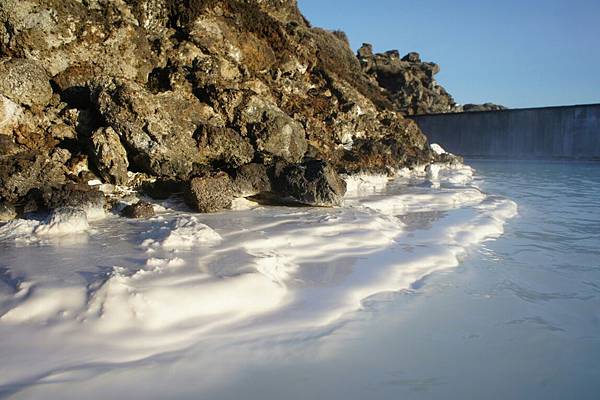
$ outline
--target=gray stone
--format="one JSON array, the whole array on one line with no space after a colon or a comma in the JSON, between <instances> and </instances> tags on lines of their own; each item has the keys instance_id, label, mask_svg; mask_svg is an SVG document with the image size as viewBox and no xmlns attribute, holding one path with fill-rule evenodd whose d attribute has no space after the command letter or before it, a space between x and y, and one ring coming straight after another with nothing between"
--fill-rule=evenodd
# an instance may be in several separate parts
<instances>
[{"instance_id":1,"label":"gray stone","mask_svg":"<svg viewBox=\"0 0 600 400\"><path fill-rule=\"evenodd\" d=\"M127 173L129 164L125 148L121 144L119 136L111 127L106 128L100 128L93 133L90 139L91 143L90 156L92 161L103 179L109 183L120 185L126 184L128 180L128 175Z\"/></svg>"},{"instance_id":2,"label":"gray stone","mask_svg":"<svg viewBox=\"0 0 600 400\"><path fill-rule=\"evenodd\" d=\"M204 213L209 213L221 211L230 208L234 197L234 192L232 182L229 176L224 173L218 173L216 174L193 178L190 182L184 197L188 205L198 211Z\"/></svg>"},{"instance_id":3,"label":"gray stone","mask_svg":"<svg viewBox=\"0 0 600 400\"><path fill-rule=\"evenodd\" d=\"M25 59L16 59L16 58L0 63L0 93L17 103L29 106L37 105L44 106L49 103L53 93L50 84L48 75L44 68L34 61Z\"/></svg>"}]
</instances>

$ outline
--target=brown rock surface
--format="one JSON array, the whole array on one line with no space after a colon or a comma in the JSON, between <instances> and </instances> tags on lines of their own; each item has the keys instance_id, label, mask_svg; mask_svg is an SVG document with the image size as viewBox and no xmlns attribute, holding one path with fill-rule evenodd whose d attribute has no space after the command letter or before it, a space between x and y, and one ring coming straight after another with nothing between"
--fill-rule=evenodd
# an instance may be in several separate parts
<instances>
[{"instance_id":1,"label":"brown rock surface","mask_svg":"<svg viewBox=\"0 0 600 400\"><path fill-rule=\"evenodd\" d=\"M403 113L444 109L454 104L443 90L433 86L436 64L422 63L414 53L402 60L397 52L374 56L370 48L362 48L357 59L343 32L333 32L311 27L301 14L295 1L273 0L127 0L123 1L35 0L5 0L0 2L0 55L2 68L12 71L21 68L33 78L28 83L0 77L0 202L22 204L31 191L78 183L95 173L106 183L125 183L127 171L142 172L160 182L175 182L164 188L178 188L188 182L193 206L204 212L227 208L232 196L273 190L273 170L283 162L292 184L278 190L309 204L326 205L338 204L342 190L336 175L341 172L387 172L396 168L430 162L433 158L426 139L415 124L403 117ZM320 166L323 179L314 180L300 171L312 171L312 166ZM331 197L314 188L324 182L329 186ZM407 85L396 88L399 76ZM89 172L85 165L88 158L92 164Z\"/></svg>"}]
</instances>

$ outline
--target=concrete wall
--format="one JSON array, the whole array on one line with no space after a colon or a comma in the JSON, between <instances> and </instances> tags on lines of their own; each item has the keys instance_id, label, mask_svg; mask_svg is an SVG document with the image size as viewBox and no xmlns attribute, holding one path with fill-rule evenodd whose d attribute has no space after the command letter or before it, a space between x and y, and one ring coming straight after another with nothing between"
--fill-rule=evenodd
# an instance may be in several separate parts
<instances>
[{"instance_id":1,"label":"concrete wall","mask_svg":"<svg viewBox=\"0 0 600 400\"><path fill-rule=\"evenodd\" d=\"M529 158L547 159L556 158L579 159L593 159L600 160L600 104L572 106L522 109L499 111L426 115L413 117L432 143L438 143L448 151L468 157Z\"/></svg>"}]
</instances>

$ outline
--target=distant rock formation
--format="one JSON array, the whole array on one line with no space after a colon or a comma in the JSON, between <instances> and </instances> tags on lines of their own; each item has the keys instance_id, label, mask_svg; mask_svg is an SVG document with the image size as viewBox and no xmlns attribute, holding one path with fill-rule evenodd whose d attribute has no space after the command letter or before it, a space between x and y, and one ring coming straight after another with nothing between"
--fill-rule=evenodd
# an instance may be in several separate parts
<instances>
[{"instance_id":1,"label":"distant rock formation","mask_svg":"<svg viewBox=\"0 0 600 400\"><path fill-rule=\"evenodd\" d=\"M396 109L407 115L431 114L470 111L482 111L501 110L506 108L490 103L480 105L469 104L462 106L457 104L449 93L435 80L435 76L440 70L439 65L431 62L422 62L419 53L411 52L401 58L398 50L391 50L384 53L373 53L373 49L371 44L366 43L358 50L357 55L363 70L371 79L375 83L382 88L386 96Z\"/></svg>"},{"instance_id":2,"label":"distant rock formation","mask_svg":"<svg viewBox=\"0 0 600 400\"><path fill-rule=\"evenodd\" d=\"M508 108L504 106L491 103L486 103L482 104L467 104L460 106L460 111L467 112L475 112L494 111L498 111L507 110Z\"/></svg>"},{"instance_id":3,"label":"distant rock formation","mask_svg":"<svg viewBox=\"0 0 600 400\"><path fill-rule=\"evenodd\" d=\"M433 63L422 63L415 52L400 60L396 51L376 56L365 46L355 57L344 34L311 27L292 0L85 0L1 0L0 7L0 199L4 216L54 207L63 199L95 200L99 194L86 183L99 180L105 184L137 186L157 195L186 192L190 203L202 211L215 211L228 207L232 197L244 195L235 186L249 169L267 172L254 178L259 184L250 191L268 193L307 204L328 206L338 204L345 190L337 174L363 171L382 172L428 163L436 159L419 127L402 113L445 112L456 106L449 95L432 79L439 68Z\"/></svg>"}]
</instances>

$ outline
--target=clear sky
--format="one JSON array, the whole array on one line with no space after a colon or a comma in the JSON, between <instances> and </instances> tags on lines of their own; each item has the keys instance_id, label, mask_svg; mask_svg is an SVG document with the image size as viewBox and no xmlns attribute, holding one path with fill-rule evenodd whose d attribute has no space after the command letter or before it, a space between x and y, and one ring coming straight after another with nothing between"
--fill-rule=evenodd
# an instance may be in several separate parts
<instances>
[{"instance_id":1,"label":"clear sky","mask_svg":"<svg viewBox=\"0 0 600 400\"><path fill-rule=\"evenodd\" d=\"M340 29L346 32L355 51L364 42L372 43L377 52L396 48L403 54L413 50L421 53L422 59L440 64L441 71L437 78L459 103L481 103L489 101L515 108L554 105L600 103L600 0L427 0L398 1L392 0L298 0L301 10L313 25L329 29Z\"/></svg>"}]
</instances>

